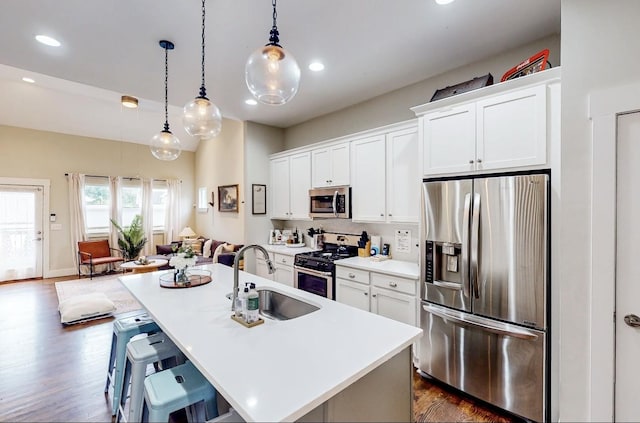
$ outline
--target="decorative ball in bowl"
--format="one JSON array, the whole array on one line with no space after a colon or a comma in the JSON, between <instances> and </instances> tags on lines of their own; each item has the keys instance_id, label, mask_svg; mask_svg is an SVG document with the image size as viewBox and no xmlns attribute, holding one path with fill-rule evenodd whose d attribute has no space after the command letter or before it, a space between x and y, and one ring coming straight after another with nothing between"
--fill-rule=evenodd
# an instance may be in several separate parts
<instances>
[{"instance_id":1,"label":"decorative ball in bowl","mask_svg":"<svg viewBox=\"0 0 640 423\"><path fill-rule=\"evenodd\" d=\"M135 262L136 264L141 265L146 265L150 263L150 261L144 256L140 256Z\"/></svg>"}]
</instances>

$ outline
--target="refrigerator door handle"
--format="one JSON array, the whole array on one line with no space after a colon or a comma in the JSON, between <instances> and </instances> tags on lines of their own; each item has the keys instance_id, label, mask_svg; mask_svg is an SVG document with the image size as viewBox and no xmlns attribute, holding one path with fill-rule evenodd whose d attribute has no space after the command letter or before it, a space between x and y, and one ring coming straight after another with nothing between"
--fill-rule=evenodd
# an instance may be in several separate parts
<instances>
[{"instance_id":1,"label":"refrigerator door handle","mask_svg":"<svg viewBox=\"0 0 640 423\"><path fill-rule=\"evenodd\" d=\"M437 281L433 281L433 285L435 285L444 288L455 290L459 290L463 289L463 288L462 284L454 283L456 282ZM468 295L468 289L464 290L466 291Z\"/></svg>"},{"instance_id":2,"label":"refrigerator door handle","mask_svg":"<svg viewBox=\"0 0 640 423\"><path fill-rule=\"evenodd\" d=\"M526 340L534 340L539 337L535 332L510 324L491 320L466 313L458 312L433 305L423 303L422 306L425 311L458 325L478 328L491 333L518 338Z\"/></svg>"},{"instance_id":3,"label":"refrigerator door handle","mask_svg":"<svg viewBox=\"0 0 640 423\"><path fill-rule=\"evenodd\" d=\"M476 299L479 298L478 267L479 229L479 219L481 203L480 198L480 194L474 192L473 197L473 207L471 229L471 239L470 243L471 253L471 263L470 276L473 293Z\"/></svg>"},{"instance_id":4,"label":"refrigerator door handle","mask_svg":"<svg viewBox=\"0 0 640 423\"><path fill-rule=\"evenodd\" d=\"M461 255L462 263L461 283L463 288L463 294L466 298L470 298L470 292L468 276L469 256L469 222L471 207L471 194L467 193L465 196L464 205L463 219Z\"/></svg>"}]
</instances>

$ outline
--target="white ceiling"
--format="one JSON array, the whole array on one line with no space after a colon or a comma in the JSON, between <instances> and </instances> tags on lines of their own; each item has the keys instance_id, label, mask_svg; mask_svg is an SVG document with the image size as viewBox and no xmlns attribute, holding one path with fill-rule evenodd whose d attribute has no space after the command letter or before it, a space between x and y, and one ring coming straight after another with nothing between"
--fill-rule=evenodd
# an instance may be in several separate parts
<instances>
[{"instance_id":1,"label":"white ceiling","mask_svg":"<svg viewBox=\"0 0 640 423\"><path fill-rule=\"evenodd\" d=\"M299 91L292 101L282 106L248 106L243 101L251 97L244 81L244 65L251 52L268 41L272 10L270 0L208 0L206 8L206 85L208 97L215 102L227 118L251 121L284 128L357 103L560 31L560 0L457 0L443 7L430 0L279 0L277 6L281 44L298 60L302 73ZM164 51L157 43L163 38L175 43L175 49L169 52L169 94L171 130L180 138L186 150L194 150L198 144L181 129L180 114L183 105L197 95L200 83L201 0L114 0L106 1L66 0L2 0L0 20L0 124L88 136L145 143L162 128L164 120ZM140 107L136 110L123 109L118 102L122 93L140 98ZM36 34L47 34L63 42L59 48L47 47L33 40ZM321 60L327 68L318 74L306 68L312 60ZM37 83L28 84L21 81L22 76L31 76Z\"/></svg>"}]
</instances>

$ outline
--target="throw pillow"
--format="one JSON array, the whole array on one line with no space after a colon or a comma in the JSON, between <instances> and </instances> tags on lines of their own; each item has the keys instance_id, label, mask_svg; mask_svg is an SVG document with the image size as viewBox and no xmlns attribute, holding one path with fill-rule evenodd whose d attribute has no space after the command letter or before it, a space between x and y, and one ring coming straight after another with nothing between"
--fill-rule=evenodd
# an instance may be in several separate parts
<instances>
[{"instance_id":1,"label":"throw pillow","mask_svg":"<svg viewBox=\"0 0 640 423\"><path fill-rule=\"evenodd\" d=\"M219 255L223 253L223 248L224 248L226 244L220 244L216 249L214 252L212 259L213 264L214 263L218 263L218 259Z\"/></svg>"},{"instance_id":2,"label":"throw pillow","mask_svg":"<svg viewBox=\"0 0 640 423\"><path fill-rule=\"evenodd\" d=\"M156 254L161 255L172 254L173 252L172 246L171 244L169 245L156 245Z\"/></svg>"},{"instance_id":3,"label":"throw pillow","mask_svg":"<svg viewBox=\"0 0 640 423\"><path fill-rule=\"evenodd\" d=\"M235 250L235 245L231 244L223 244L223 252L227 253L230 252L234 252Z\"/></svg>"},{"instance_id":4,"label":"throw pillow","mask_svg":"<svg viewBox=\"0 0 640 423\"><path fill-rule=\"evenodd\" d=\"M71 324L93 319L107 315L116 310L115 304L103 293L95 292L71 297L60 302L58 307L61 317L61 323L66 324Z\"/></svg>"},{"instance_id":5,"label":"throw pillow","mask_svg":"<svg viewBox=\"0 0 640 423\"><path fill-rule=\"evenodd\" d=\"M206 240L203 246L203 251L202 253L205 258L211 257L211 249L212 241L213 240L210 239Z\"/></svg>"},{"instance_id":6,"label":"throw pillow","mask_svg":"<svg viewBox=\"0 0 640 423\"><path fill-rule=\"evenodd\" d=\"M198 239L196 240L184 240L183 242L183 246L185 247L190 246L196 255L201 255L202 253L202 241Z\"/></svg>"}]
</instances>

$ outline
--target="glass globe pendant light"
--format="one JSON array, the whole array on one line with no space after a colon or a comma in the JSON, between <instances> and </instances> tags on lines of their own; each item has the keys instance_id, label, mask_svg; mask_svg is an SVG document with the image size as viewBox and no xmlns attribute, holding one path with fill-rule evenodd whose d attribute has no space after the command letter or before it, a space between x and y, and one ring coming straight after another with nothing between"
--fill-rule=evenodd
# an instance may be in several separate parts
<instances>
[{"instance_id":1,"label":"glass globe pendant light","mask_svg":"<svg viewBox=\"0 0 640 423\"><path fill-rule=\"evenodd\" d=\"M272 0L273 12L273 21L268 44L254 51L248 59L245 68L245 78L248 89L259 102L269 105L281 105L286 103L294 97L298 90L300 79L300 69L294 57L279 44L279 33L277 27L277 22L276 0Z\"/></svg>"},{"instance_id":2,"label":"glass globe pendant light","mask_svg":"<svg viewBox=\"0 0 640 423\"><path fill-rule=\"evenodd\" d=\"M174 45L171 41L161 40L159 43L161 47L165 50L165 118L164 129L152 137L150 148L154 157L160 160L170 161L178 158L181 153L181 148L179 139L169 131L168 114L168 50L174 49Z\"/></svg>"},{"instance_id":3,"label":"glass globe pendant light","mask_svg":"<svg viewBox=\"0 0 640 423\"><path fill-rule=\"evenodd\" d=\"M198 136L205 139L214 137L220 133L222 125L222 117L219 108L206 97L205 78L205 0L202 0L202 36L201 75L202 79L199 94L196 98L185 105L183 109L183 124L186 132L193 136Z\"/></svg>"}]
</instances>

